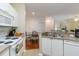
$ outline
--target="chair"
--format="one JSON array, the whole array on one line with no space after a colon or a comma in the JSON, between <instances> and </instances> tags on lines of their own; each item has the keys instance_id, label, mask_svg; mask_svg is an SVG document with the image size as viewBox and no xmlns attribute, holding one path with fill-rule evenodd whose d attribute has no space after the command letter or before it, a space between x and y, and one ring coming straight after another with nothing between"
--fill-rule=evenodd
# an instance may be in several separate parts
<instances>
[{"instance_id":1,"label":"chair","mask_svg":"<svg viewBox=\"0 0 79 59\"><path fill-rule=\"evenodd\" d=\"M33 44L37 44L38 42L39 36L37 31L33 31L32 33L32 37L30 38L32 38L32 42Z\"/></svg>"}]
</instances>

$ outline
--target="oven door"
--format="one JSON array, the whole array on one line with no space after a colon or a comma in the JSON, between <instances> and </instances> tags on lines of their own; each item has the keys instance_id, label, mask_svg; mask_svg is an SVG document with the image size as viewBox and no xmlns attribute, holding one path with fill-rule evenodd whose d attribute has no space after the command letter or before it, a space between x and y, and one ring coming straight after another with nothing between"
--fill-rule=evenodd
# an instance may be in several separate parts
<instances>
[{"instance_id":1,"label":"oven door","mask_svg":"<svg viewBox=\"0 0 79 59\"><path fill-rule=\"evenodd\" d=\"M16 47L16 51L15 51L17 56L20 55L22 55L23 51L23 41L22 39Z\"/></svg>"},{"instance_id":2,"label":"oven door","mask_svg":"<svg viewBox=\"0 0 79 59\"><path fill-rule=\"evenodd\" d=\"M23 44L23 40L19 40L17 43L11 46L10 47L10 56L12 56L23 55L19 52L24 50L22 50ZM22 53L23 53L23 52L22 51Z\"/></svg>"}]
</instances>

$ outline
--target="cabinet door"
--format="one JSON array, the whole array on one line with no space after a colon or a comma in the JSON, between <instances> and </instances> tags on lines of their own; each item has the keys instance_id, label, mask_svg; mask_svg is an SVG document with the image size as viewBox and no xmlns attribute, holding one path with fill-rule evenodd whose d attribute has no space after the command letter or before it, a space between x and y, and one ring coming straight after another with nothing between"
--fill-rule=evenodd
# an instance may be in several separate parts
<instances>
[{"instance_id":1,"label":"cabinet door","mask_svg":"<svg viewBox=\"0 0 79 59\"><path fill-rule=\"evenodd\" d=\"M68 44L64 44L64 56L79 56L79 46L76 46Z\"/></svg>"},{"instance_id":2,"label":"cabinet door","mask_svg":"<svg viewBox=\"0 0 79 59\"><path fill-rule=\"evenodd\" d=\"M63 40L53 39L52 42L52 55L55 56L63 56Z\"/></svg>"},{"instance_id":3,"label":"cabinet door","mask_svg":"<svg viewBox=\"0 0 79 59\"><path fill-rule=\"evenodd\" d=\"M4 11L2 10L0 10L0 25L6 25L4 26L8 25L6 26L11 26L12 24L13 17Z\"/></svg>"},{"instance_id":4,"label":"cabinet door","mask_svg":"<svg viewBox=\"0 0 79 59\"><path fill-rule=\"evenodd\" d=\"M0 10L7 11L5 12L11 15L14 16L16 15L16 11L15 10L12 6L11 4L7 3L0 3Z\"/></svg>"},{"instance_id":5,"label":"cabinet door","mask_svg":"<svg viewBox=\"0 0 79 59\"><path fill-rule=\"evenodd\" d=\"M17 16L17 13L13 7L8 3L3 3L5 4L1 3L3 4L0 3L0 20L1 18L0 22L1 20L0 25L5 26L17 26L17 21L16 23L17 18L16 20Z\"/></svg>"},{"instance_id":6,"label":"cabinet door","mask_svg":"<svg viewBox=\"0 0 79 59\"><path fill-rule=\"evenodd\" d=\"M42 38L42 53L46 55L51 55L51 39L49 38Z\"/></svg>"}]
</instances>

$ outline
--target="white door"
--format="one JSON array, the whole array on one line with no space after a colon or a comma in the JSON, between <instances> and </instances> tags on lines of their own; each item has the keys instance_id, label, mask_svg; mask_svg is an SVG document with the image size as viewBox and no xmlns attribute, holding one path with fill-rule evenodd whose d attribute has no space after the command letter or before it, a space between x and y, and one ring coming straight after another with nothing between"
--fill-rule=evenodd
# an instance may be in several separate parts
<instances>
[{"instance_id":1,"label":"white door","mask_svg":"<svg viewBox=\"0 0 79 59\"><path fill-rule=\"evenodd\" d=\"M63 56L63 40L55 39L53 39L52 42L52 56Z\"/></svg>"},{"instance_id":2,"label":"white door","mask_svg":"<svg viewBox=\"0 0 79 59\"><path fill-rule=\"evenodd\" d=\"M51 53L51 42L52 42L50 38L42 38L42 53L46 55L51 55L52 51Z\"/></svg>"},{"instance_id":3,"label":"white door","mask_svg":"<svg viewBox=\"0 0 79 59\"><path fill-rule=\"evenodd\" d=\"M79 46L72 45L70 44L66 44L65 42L64 47L64 56L79 56Z\"/></svg>"}]
</instances>

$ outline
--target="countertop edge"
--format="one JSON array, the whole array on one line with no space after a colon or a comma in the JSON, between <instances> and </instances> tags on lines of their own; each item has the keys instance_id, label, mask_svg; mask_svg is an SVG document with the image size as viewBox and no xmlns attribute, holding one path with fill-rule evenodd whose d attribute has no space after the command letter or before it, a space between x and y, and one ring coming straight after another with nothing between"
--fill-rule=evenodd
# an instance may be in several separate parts
<instances>
[{"instance_id":1,"label":"countertop edge","mask_svg":"<svg viewBox=\"0 0 79 59\"><path fill-rule=\"evenodd\" d=\"M66 37L53 37L43 36L40 38L46 38L55 39L62 40L66 40L75 42L79 42L79 39L78 41L79 38L74 38ZM73 40L74 39L76 40Z\"/></svg>"}]
</instances>

